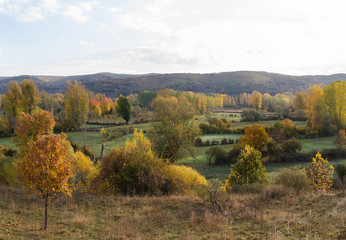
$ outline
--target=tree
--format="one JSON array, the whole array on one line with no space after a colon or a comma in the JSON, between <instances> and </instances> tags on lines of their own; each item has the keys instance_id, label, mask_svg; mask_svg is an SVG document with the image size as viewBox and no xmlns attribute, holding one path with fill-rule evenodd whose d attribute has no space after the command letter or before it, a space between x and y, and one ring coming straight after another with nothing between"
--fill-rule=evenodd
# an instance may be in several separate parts
<instances>
[{"instance_id":1,"label":"tree","mask_svg":"<svg viewBox=\"0 0 346 240\"><path fill-rule=\"evenodd\" d=\"M328 113L329 117L332 121L335 124L340 128L344 127L346 124L346 82L344 81L339 80L331 83L327 85L323 88L323 99L325 111Z\"/></svg>"},{"instance_id":2,"label":"tree","mask_svg":"<svg viewBox=\"0 0 346 240\"><path fill-rule=\"evenodd\" d=\"M45 208L44 230L47 230L48 210L48 206L57 198L59 193L63 193L70 196L72 190L67 180L73 175L72 172L73 150L69 142L65 140L65 135L39 135L36 141L29 142L29 146L23 154L23 157L19 161L17 165L23 177L24 182L27 188L28 188L43 199Z\"/></svg>"},{"instance_id":3,"label":"tree","mask_svg":"<svg viewBox=\"0 0 346 240\"><path fill-rule=\"evenodd\" d=\"M116 110L119 116L121 116L126 122L127 125L130 120L131 116L131 104L129 100L125 97L124 96L120 96L118 99L117 103Z\"/></svg>"},{"instance_id":4,"label":"tree","mask_svg":"<svg viewBox=\"0 0 346 240\"><path fill-rule=\"evenodd\" d=\"M149 136L153 144L154 148L160 157L167 159L172 162L181 157L184 152L189 152L193 154L195 149L194 144L196 137L200 134L200 130L194 119L194 115L196 111L195 107L183 96L178 97L170 96L165 97L159 96L153 102L155 124L154 122Z\"/></svg>"},{"instance_id":5,"label":"tree","mask_svg":"<svg viewBox=\"0 0 346 240\"><path fill-rule=\"evenodd\" d=\"M72 128L79 129L86 123L88 111L89 111L89 101L88 94L82 84L75 81L73 85L72 85L70 81L67 82L67 87L65 93L65 109L66 119Z\"/></svg>"},{"instance_id":6,"label":"tree","mask_svg":"<svg viewBox=\"0 0 346 240\"><path fill-rule=\"evenodd\" d=\"M43 135L52 134L55 123L53 115L49 112L42 110L36 110L29 114L25 114L19 118L17 126L15 128L15 136L13 140L17 143L20 148L24 148L28 146L30 142L37 140L38 136Z\"/></svg>"},{"instance_id":7,"label":"tree","mask_svg":"<svg viewBox=\"0 0 346 240\"><path fill-rule=\"evenodd\" d=\"M240 139L240 143L244 148L247 144L248 145L258 150L260 150L268 143L269 139L268 135L265 130L264 128L257 124L254 124L254 125L245 129L245 136L242 136Z\"/></svg>"},{"instance_id":8,"label":"tree","mask_svg":"<svg viewBox=\"0 0 346 240\"><path fill-rule=\"evenodd\" d=\"M250 102L252 107L257 110L262 108L262 94L259 92L255 90L254 90L251 95Z\"/></svg>"},{"instance_id":9,"label":"tree","mask_svg":"<svg viewBox=\"0 0 346 240\"><path fill-rule=\"evenodd\" d=\"M307 123L309 129L319 129L321 126L322 114L322 102L323 90L321 86L319 85L314 85L308 89L306 95L306 105Z\"/></svg>"},{"instance_id":10,"label":"tree","mask_svg":"<svg viewBox=\"0 0 346 240\"><path fill-rule=\"evenodd\" d=\"M151 108L151 104L153 99L157 96L157 93L154 91L143 91L139 93L137 97L138 102L141 107Z\"/></svg>"},{"instance_id":11,"label":"tree","mask_svg":"<svg viewBox=\"0 0 346 240\"><path fill-rule=\"evenodd\" d=\"M338 149L340 149L345 146L346 146L346 137L345 130L340 129L335 135L334 139L333 141L335 145L336 145Z\"/></svg>"},{"instance_id":12,"label":"tree","mask_svg":"<svg viewBox=\"0 0 346 240\"><path fill-rule=\"evenodd\" d=\"M334 167L329 163L327 159L323 159L320 153L317 153L315 156L307 169L305 169L305 172L310 180L312 185L315 190L328 190L332 187L333 183L333 179Z\"/></svg>"},{"instance_id":13,"label":"tree","mask_svg":"<svg viewBox=\"0 0 346 240\"><path fill-rule=\"evenodd\" d=\"M111 108L113 104L112 100L106 97L102 98L102 99L100 103L100 107L102 114L103 115L104 115L110 112Z\"/></svg>"},{"instance_id":14,"label":"tree","mask_svg":"<svg viewBox=\"0 0 346 240\"><path fill-rule=\"evenodd\" d=\"M21 101L23 97L22 96L22 92L20 87L17 82L11 82L10 81L8 90L5 96L5 108L6 114L9 120L11 125L14 126L17 118L22 112L22 108Z\"/></svg>"},{"instance_id":15,"label":"tree","mask_svg":"<svg viewBox=\"0 0 346 240\"><path fill-rule=\"evenodd\" d=\"M20 83L20 85L22 93L22 98L21 102L23 111L26 113L30 113L37 108L38 105L40 101L40 95L35 83L33 80L26 79Z\"/></svg>"},{"instance_id":16,"label":"tree","mask_svg":"<svg viewBox=\"0 0 346 240\"><path fill-rule=\"evenodd\" d=\"M268 181L267 173L265 168L262 164L261 157L261 152L247 145L242 152L236 163L231 165L231 173L228 177L225 184L225 189L231 188L234 184L238 185L256 183L264 183Z\"/></svg>"}]
</instances>

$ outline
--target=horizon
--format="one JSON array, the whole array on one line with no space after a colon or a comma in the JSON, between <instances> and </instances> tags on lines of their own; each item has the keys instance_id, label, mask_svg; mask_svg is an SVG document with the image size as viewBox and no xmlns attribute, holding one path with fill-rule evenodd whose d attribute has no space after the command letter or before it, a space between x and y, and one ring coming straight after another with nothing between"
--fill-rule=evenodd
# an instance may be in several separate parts
<instances>
[{"instance_id":1,"label":"horizon","mask_svg":"<svg viewBox=\"0 0 346 240\"><path fill-rule=\"evenodd\" d=\"M155 73L159 74L190 73L213 73L243 71L261 71L295 76L316 75L331 75L346 71L345 48L346 33L338 28L339 24L346 21L346 16L342 13L346 3L340 0L330 3L320 0L285 0L281 1L265 0L259 2L251 0L217 0L212 5L209 1L155 0L142 1L138 0L119 1L65 0L37 0L0 1L0 75L7 76L30 75L53 76L64 76L81 75L105 72L128 74L138 74Z\"/></svg>"}]
</instances>

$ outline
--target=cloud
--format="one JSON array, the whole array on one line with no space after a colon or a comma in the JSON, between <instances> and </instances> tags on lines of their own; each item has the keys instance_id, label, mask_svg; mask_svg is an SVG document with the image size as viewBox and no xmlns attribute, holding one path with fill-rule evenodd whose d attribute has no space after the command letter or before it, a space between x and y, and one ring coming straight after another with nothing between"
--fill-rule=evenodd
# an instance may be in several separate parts
<instances>
[{"instance_id":1,"label":"cloud","mask_svg":"<svg viewBox=\"0 0 346 240\"><path fill-rule=\"evenodd\" d=\"M73 5L68 3L70 1L52 0L43 0L39 1L27 0L16 0L12 1L0 0L0 13L8 15L20 21L27 22L33 22L46 19L51 16L59 15L63 16L67 19L72 20L83 23L87 21L88 17L87 13L92 11L99 3L95 1L87 1L79 2Z\"/></svg>"}]
</instances>

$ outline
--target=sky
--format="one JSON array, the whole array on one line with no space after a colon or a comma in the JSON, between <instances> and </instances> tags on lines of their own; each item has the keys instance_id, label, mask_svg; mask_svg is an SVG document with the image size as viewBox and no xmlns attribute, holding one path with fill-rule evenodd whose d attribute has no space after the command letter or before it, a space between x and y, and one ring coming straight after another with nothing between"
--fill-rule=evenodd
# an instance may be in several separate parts
<instances>
[{"instance_id":1,"label":"sky","mask_svg":"<svg viewBox=\"0 0 346 240\"><path fill-rule=\"evenodd\" d=\"M346 2L342 0L177 0L104 0L100 1L76 0L0 0L0 76L10 76L26 74L37 75L73 75L106 72L134 74L143 73L207 73L249 70L254 71L264 71L295 75L346 73Z\"/></svg>"}]
</instances>

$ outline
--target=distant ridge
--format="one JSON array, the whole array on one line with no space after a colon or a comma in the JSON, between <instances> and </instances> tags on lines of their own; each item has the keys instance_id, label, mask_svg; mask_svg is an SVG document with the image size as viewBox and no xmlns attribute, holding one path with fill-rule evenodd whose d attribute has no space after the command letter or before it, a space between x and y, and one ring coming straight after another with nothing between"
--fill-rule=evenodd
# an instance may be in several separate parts
<instances>
[{"instance_id":1,"label":"distant ridge","mask_svg":"<svg viewBox=\"0 0 346 240\"><path fill-rule=\"evenodd\" d=\"M21 81L25 79L33 79L36 83L39 89L52 93L63 92L68 80L72 81L76 80L83 83L87 89L95 93L104 93L110 97L117 97L121 94L126 95L146 90L157 90L169 88L181 91L188 91L208 93L222 93L232 95L239 94L245 92L249 93L255 90L265 93L275 94L288 91L293 92L307 89L310 85L317 84L325 85L336 80L342 80L346 81L346 74L320 75L314 75L296 76L265 72L251 71L237 71L235 72L228 72L201 74L191 73L157 74L130 74L100 73L84 75L66 76L54 76L26 75L11 77L0 77L0 93L4 94L7 90L8 83L11 81Z\"/></svg>"}]
</instances>

